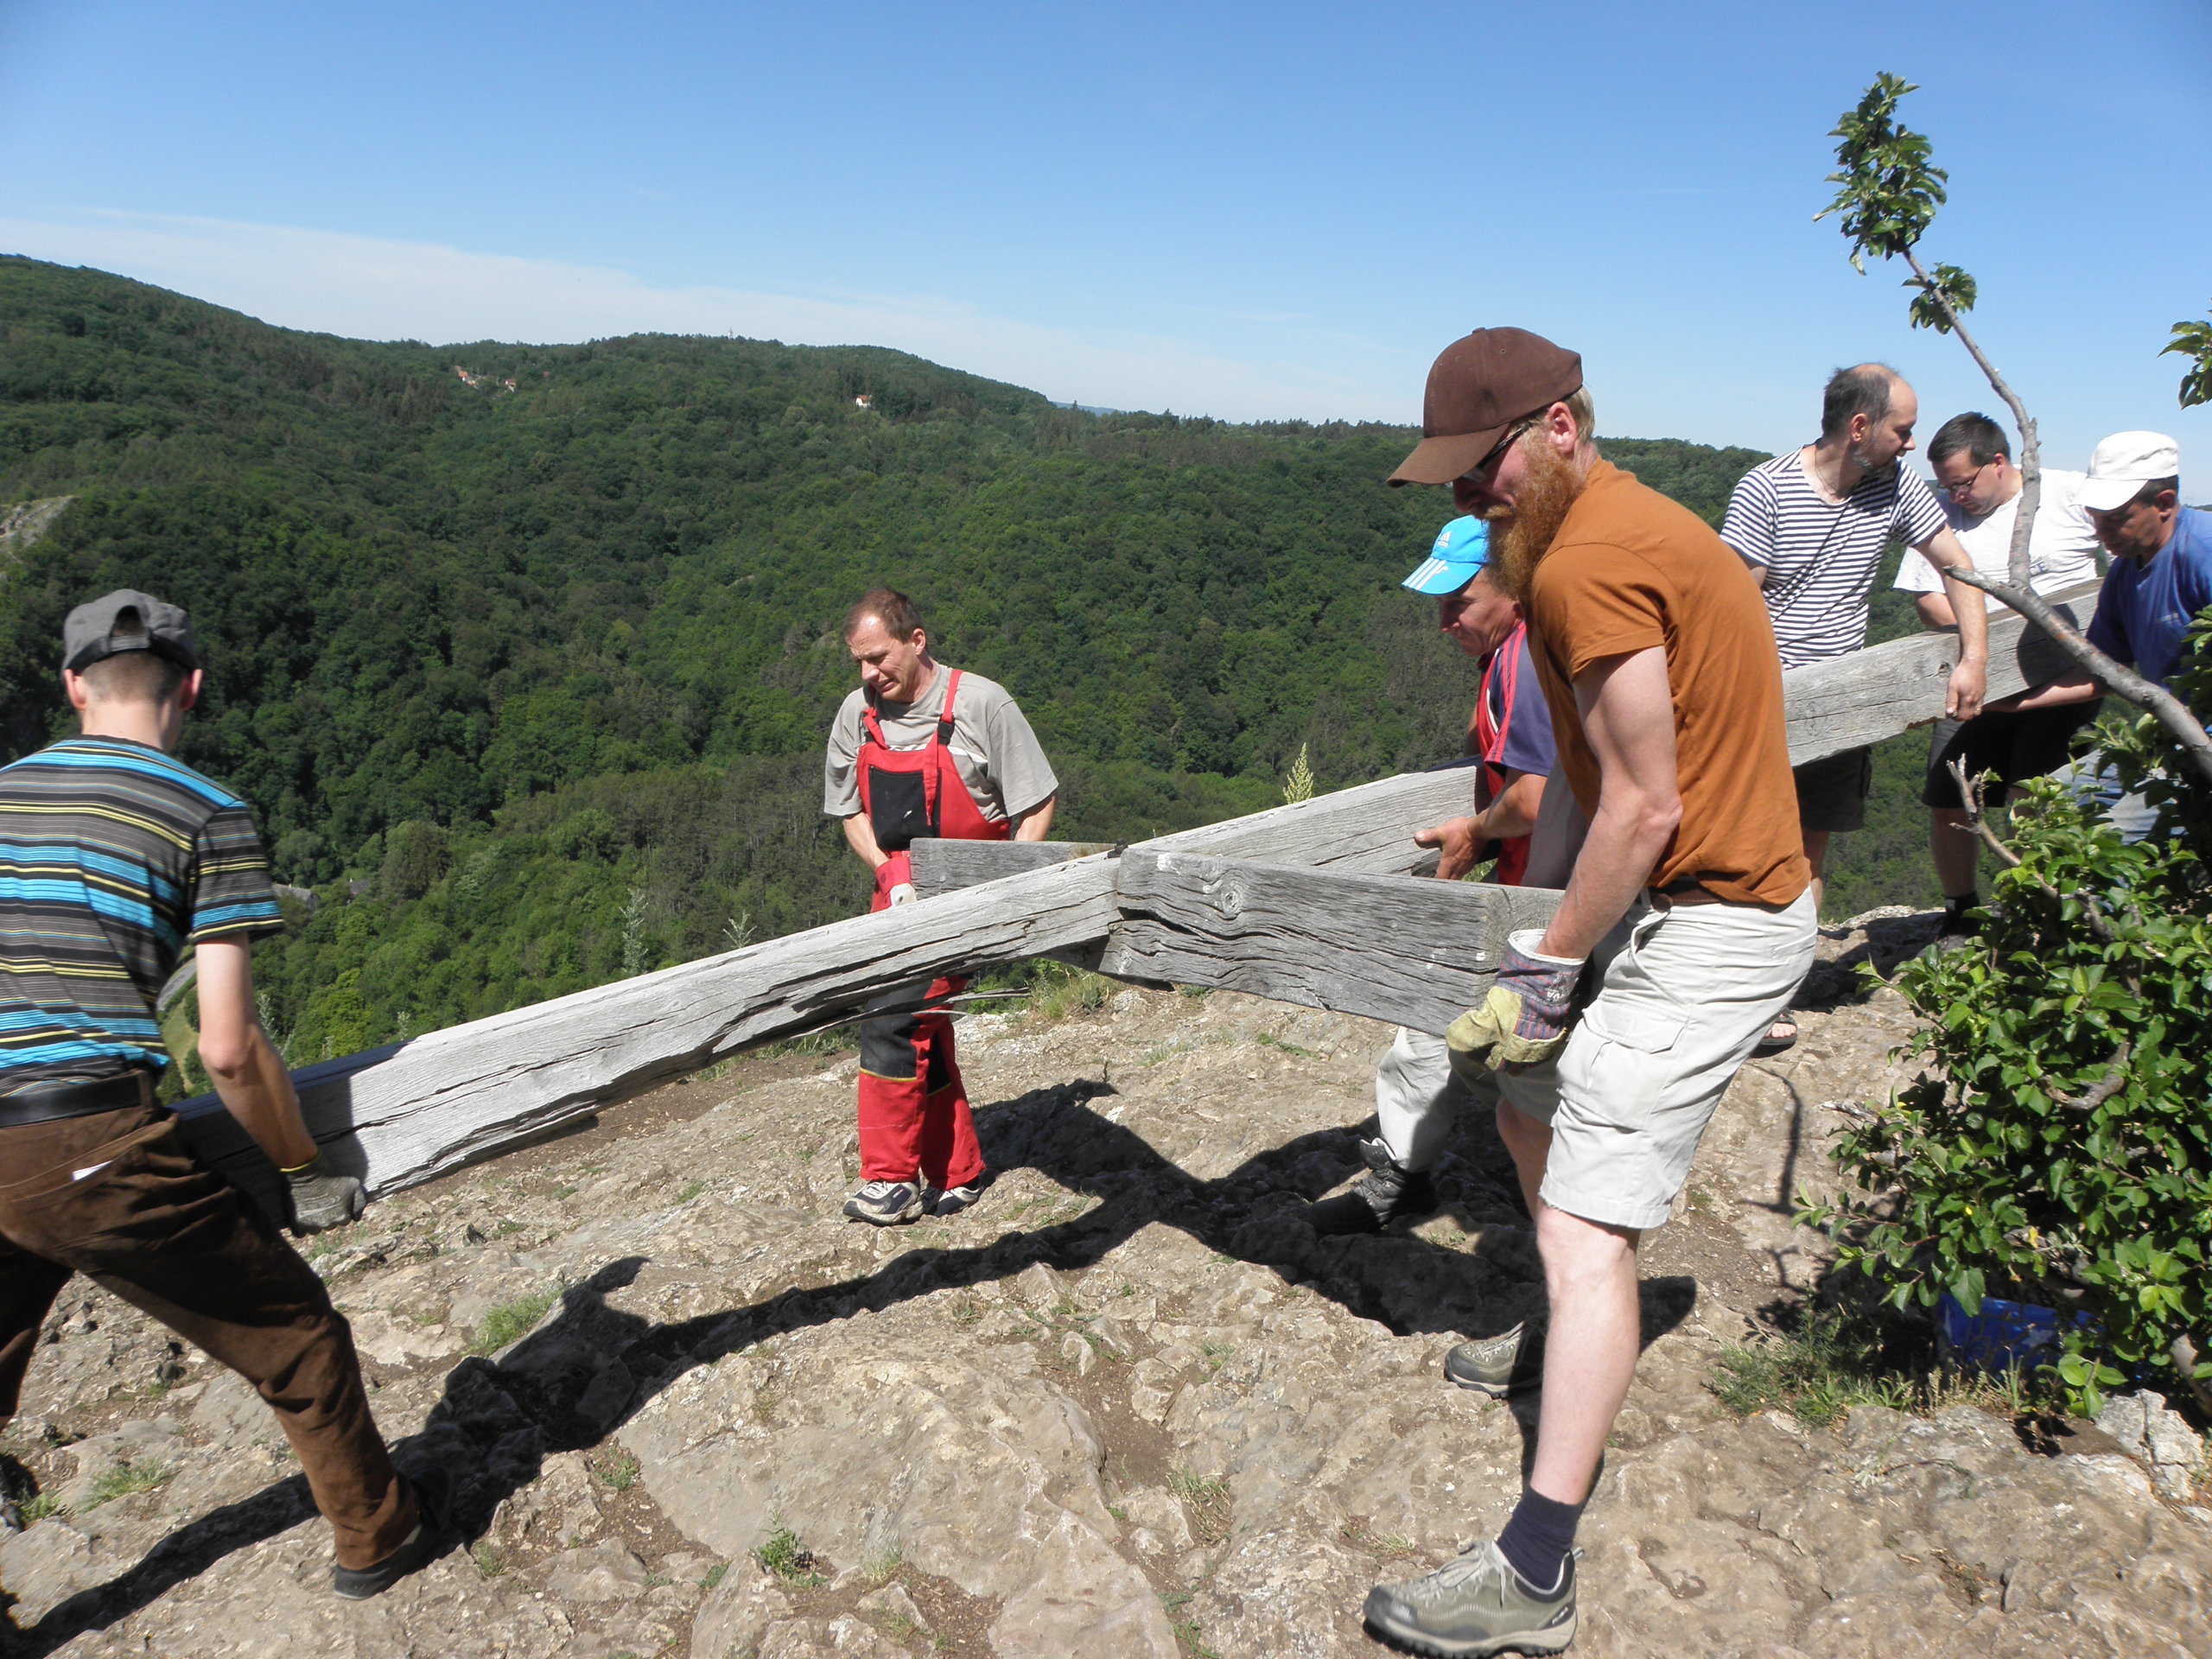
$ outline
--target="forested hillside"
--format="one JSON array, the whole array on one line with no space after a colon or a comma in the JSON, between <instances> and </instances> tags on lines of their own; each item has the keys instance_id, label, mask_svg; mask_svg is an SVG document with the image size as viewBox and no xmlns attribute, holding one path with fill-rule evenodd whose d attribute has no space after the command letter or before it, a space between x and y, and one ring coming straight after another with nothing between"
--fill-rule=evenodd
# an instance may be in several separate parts
<instances>
[{"instance_id":1,"label":"forested hillside","mask_svg":"<svg viewBox=\"0 0 2212 1659\"><path fill-rule=\"evenodd\" d=\"M1414 435L1396 426L1259 424L1057 409L1039 396L887 351L656 335L560 347L373 344L290 332L106 274L0 260L0 505L73 495L42 540L0 557L0 720L10 759L69 728L53 673L60 617L83 597L131 584L188 606L207 652L212 690L183 753L252 800L283 880L319 889L319 907L260 954L270 1019L296 1062L345 1052L850 913L865 883L819 808L820 741L851 678L837 623L865 587L889 582L922 601L943 655L1006 683L1029 712L1065 782L1060 832L1131 839L1271 804L1301 744L1325 790L1455 753L1474 681L1434 629L1432 607L1395 587L1450 508L1440 492L1382 487ZM1608 439L1607 454L1712 518L1755 451Z\"/></svg>"}]
</instances>

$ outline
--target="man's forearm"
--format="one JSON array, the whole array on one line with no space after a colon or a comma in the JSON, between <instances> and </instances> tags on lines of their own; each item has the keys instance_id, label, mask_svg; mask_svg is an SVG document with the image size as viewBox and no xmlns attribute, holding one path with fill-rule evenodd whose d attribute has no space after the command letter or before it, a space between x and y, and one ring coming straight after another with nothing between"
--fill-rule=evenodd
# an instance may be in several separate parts
<instances>
[{"instance_id":1,"label":"man's forearm","mask_svg":"<svg viewBox=\"0 0 2212 1659\"><path fill-rule=\"evenodd\" d=\"M1916 608L1925 628L1932 630L1948 630L1957 627L1957 616L1946 593L1921 593L1915 595Z\"/></svg>"},{"instance_id":2,"label":"man's forearm","mask_svg":"<svg viewBox=\"0 0 2212 1659\"><path fill-rule=\"evenodd\" d=\"M1506 786L1490 804L1477 814L1473 821L1474 832L1479 839L1502 841L1530 835L1535 828L1547 782L1545 775L1530 772L1512 773Z\"/></svg>"},{"instance_id":3,"label":"man's forearm","mask_svg":"<svg viewBox=\"0 0 2212 1659\"><path fill-rule=\"evenodd\" d=\"M1958 626L1961 659L1952 674L1947 701L1946 715L1963 720L1980 713L1986 691L1988 656L1987 603L1980 590L1957 580L1957 571L1973 571L1973 562L1954 532L1945 528L1918 550L1941 572L1946 594Z\"/></svg>"},{"instance_id":4,"label":"man's forearm","mask_svg":"<svg viewBox=\"0 0 2212 1659\"><path fill-rule=\"evenodd\" d=\"M1988 661L1988 633L1987 607L1981 591L1958 582L1948 573L1945 575L1946 593L1957 623L1962 658L1984 664Z\"/></svg>"},{"instance_id":5,"label":"man's forearm","mask_svg":"<svg viewBox=\"0 0 2212 1659\"><path fill-rule=\"evenodd\" d=\"M842 832L850 848L871 870L881 868L889 856L882 851L874 836L868 817L864 812L853 814L841 820Z\"/></svg>"},{"instance_id":6,"label":"man's forearm","mask_svg":"<svg viewBox=\"0 0 2212 1659\"><path fill-rule=\"evenodd\" d=\"M2020 713L2088 702L2105 695L2106 688L2083 671L2077 671L2061 678L2024 692L1999 705L2004 710Z\"/></svg>"},{"instance_id":7,"label":"man's forearm","mask_svg":"<svg viewBox=\"0 0 2212 1659\"><path fill-rule=\"evenodd\" d=\"M1585 959L1630 908L1644 887L1679 819L1679 806L1641 799L1617 802L1603 799L1583 841L1560 903L1538 949L1541 955L1573 960Z\"/></svg>"},{"instance_id":8,"label":"man's forearm","mask_svg":"<svg viewBox=\"0 0 2212 1659\"><path fill-rule=\"evenodd\" d=\"M1013 833L1013 840L1031 842L1042 842L1047 837L1057 804L1056 793L1030 809L1016 819Z\"/></svg>"},{"instance_id":9,"label":"man's forearm","mask_svg":"<svg viewBox=\"0 0 2212 1659\"><path fill-rule=\"evenodd\" d=\"M257 1023L245 1034L238 1065L225 1071L208 1067L218 1095L231 1115L280 1169L290 1169L312 1161L317 1154L317 1146L304 1127L295 1089L281 1056Z\"/></svg>"}]
</instances>

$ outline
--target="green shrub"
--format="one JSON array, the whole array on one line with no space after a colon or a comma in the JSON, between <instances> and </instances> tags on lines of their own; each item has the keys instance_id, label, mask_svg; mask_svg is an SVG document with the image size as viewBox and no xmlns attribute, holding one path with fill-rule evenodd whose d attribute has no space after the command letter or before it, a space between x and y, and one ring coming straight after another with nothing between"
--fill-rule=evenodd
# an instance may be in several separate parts
<instances>
[{"instance_id":1,"label":"green shrub","mask_svg":"<svg viewBox=\"0 0 2212 1659\"><path fill-rule=\"evenodd\" d=\"M2069 1331L2057 1370L2073 1405L2094 1413L2105 1389L2136 1376L2201 1383L2212 1368L2176 1339L2204 1354L2212 1319L2204 1243L2212 1233L2212 1117L2203 1105L2212 1047L2212 787L2153 719L2130 712L2098 728L2099 741L2122 777L2162 807L2160 830L2134 847L2050 781L2038 782L2012 813L2009 849L2018 862L1998 875L1987 918L1974 946L1924 956L1900 968L1896 982L1924 1022L1911 1046L1930 1068L1840 1140L1833 1153L1865 1192L1804 1213L1842 1238L1841 1263L1877 1279L1895 1305L1932 1306L1947 1290L1971 1313L1991 1294L2088 1313L2090 1324ZM2212 705L2212 677L2200 663L2176 677L2175 689L2193 709ZM2212 639L2203 618L2191 638Z\"/></svg>"}]
</instances>

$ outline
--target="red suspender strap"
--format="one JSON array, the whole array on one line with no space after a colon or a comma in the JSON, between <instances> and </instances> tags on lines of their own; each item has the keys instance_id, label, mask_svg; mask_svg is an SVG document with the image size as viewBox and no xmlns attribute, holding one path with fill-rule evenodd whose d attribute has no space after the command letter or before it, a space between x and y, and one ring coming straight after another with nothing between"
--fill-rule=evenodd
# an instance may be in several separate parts
<instances>
[{"instance_id":1,"label":"red suspender strap","mask_svg":"<svg viewBox=\"0 0 2212 1659\"><path fill-rule=\"evenodd\" d=\"M941 833L944 823L943 803L949 790L966 791L951 761L949 747L954 728L954 708L963 671L956 669L949 672L946 693L937 728L930 746L931 753L925 772L931 820ZM944 775L948 769L953 773L949 781Z\"/></svg>"},{"instance_id":2,"label":"red suspender strap","mask_svg":"<svg viewBox=\"0 0 2212 1659\"><path fill-rule=\"evenodd\" d=\"M952 670L950 674L945 698L940 715L936 741L943 745L950 742L954 725L954 706L963 671Z\"/></svg>"}]
</instances>

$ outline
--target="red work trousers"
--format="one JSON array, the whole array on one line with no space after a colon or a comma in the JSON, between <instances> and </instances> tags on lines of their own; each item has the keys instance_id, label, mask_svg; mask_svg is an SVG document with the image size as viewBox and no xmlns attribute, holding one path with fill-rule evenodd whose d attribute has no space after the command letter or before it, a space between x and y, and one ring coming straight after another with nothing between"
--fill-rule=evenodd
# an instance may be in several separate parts
<instances>
[{"instance_id":1,"label":"red work trousers","mask_svg":"<svg viewBox=\"0 0 2212 1659\"><path fill-rule=\"evenodd\" d=\"M868 1019L861 1027L861 1069L858 1081L858 1127L862 1180L915 1181L937 1189L962 1186L981 1176L985 1167L957 1063L951 1020L946 1014L893 1014ZM963 979L938 979L919 998L912 988L889 994L870 1006L900 1005L956 995L968 982Z\"/></svg>"},{"instance_id":2,"label":"red work trousers","mask_svg":"<svg viewBox=\"0 0 2212 1659\"><path fill-rule=\"evenodd\" d=\"M334 1528L338 1565L361 1569L384 1559L409 1538L418 1521L414 1494L396 1474L371 1414L349 1329L317 1275L238 1190L195 1160L171 1114L157 1108L137 1107L0 1130L0 1421L13 1414L44 1317L72 1274L79 1271L246 1378L272 1408L300 1460L318 1507Z\"/></svg>"}]
</instances>

